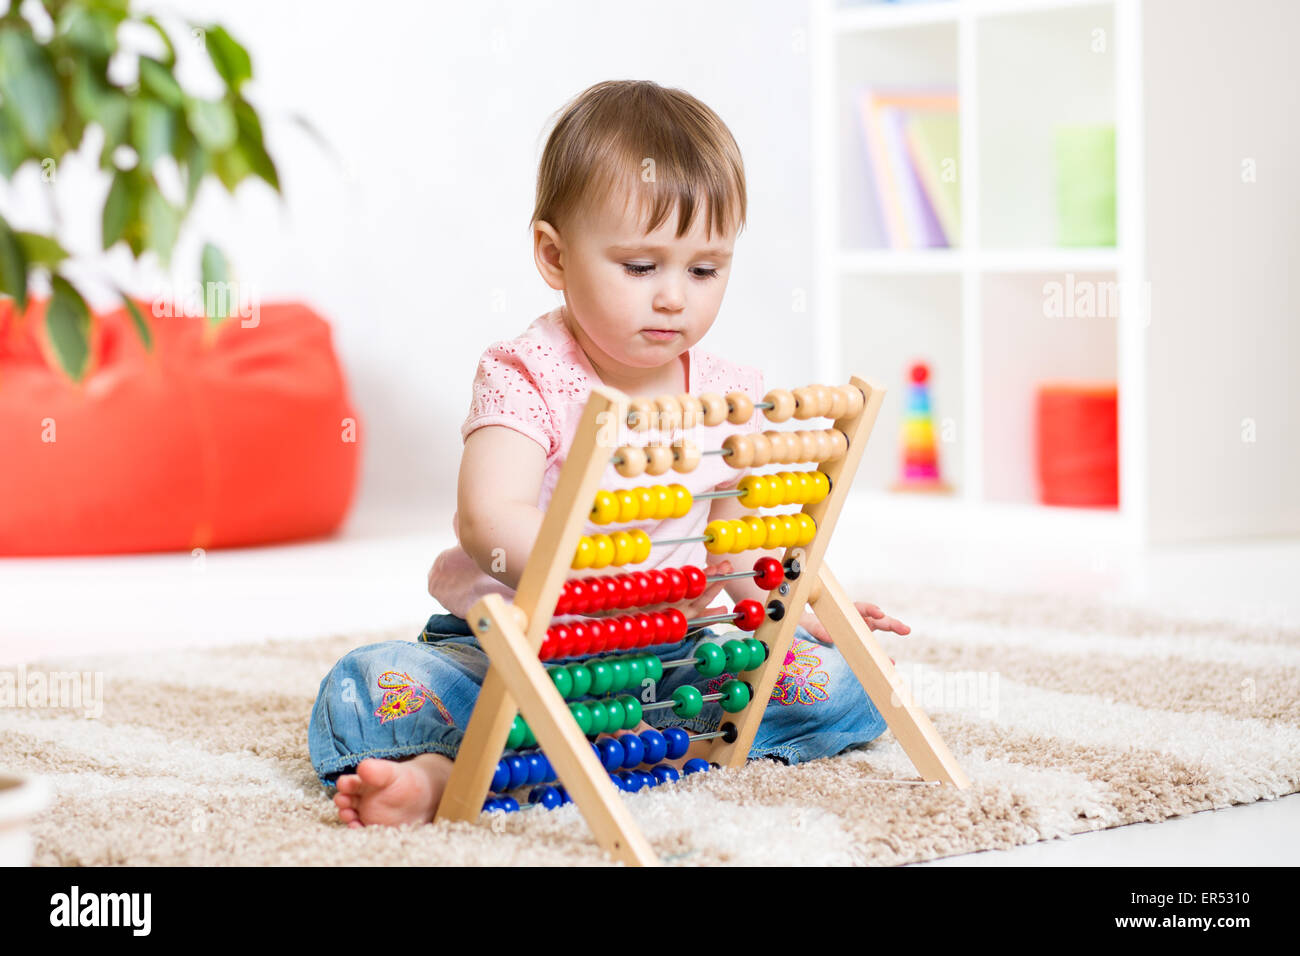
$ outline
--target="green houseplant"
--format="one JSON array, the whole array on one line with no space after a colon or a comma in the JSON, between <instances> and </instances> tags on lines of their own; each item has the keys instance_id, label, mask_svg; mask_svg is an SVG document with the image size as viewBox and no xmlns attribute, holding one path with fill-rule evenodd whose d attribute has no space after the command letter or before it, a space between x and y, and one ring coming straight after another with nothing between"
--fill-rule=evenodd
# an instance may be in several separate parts
<instances>
[{"instance_id":1,"label":"green houseplant","mask_svg":"<svg viewBox=\"0 0 1300 956\"><path fill-rule=\"evenodd\" d=\"M9 0L0 21L0 174L10 181L24 164L36 163L45 175L69 152L79 151L92 127L102 131L99 165L112 179L100 215L103 250L123 242L137 261L151 251L166 268L179 232L204 178L213 175L231 194L246 177L260 178L279 194L281 186L275 164L265 148L260 118L242 90L253 74L249 53L222 26L184 21L184 33L169 18L170 30L157 15L131 12L129 0ZM26 306L31 277L43 272L51 291L45 321L52 349L68 375L79 381L87 365L90 316L84 297L61 270L69 255L56 235L16 230L0 214L0 294L13 298L20 313ZM185 43L200 51L221 79L221 95L209 98L189 94L176 79L178 45ZM228 281L226 257L213 244L204 243L200 267L205 289ZM122 299L146 347L152 346L148 322L134 302L123 292ZM228 310L221 305L205 311L209 323L220 323ZM178 177L158 177L163 164L173 164ZM182 187L170 196L161 181L179 181ZM135 75L132 81L119 85L109 74Z\"/></svg>"}]
</instances>

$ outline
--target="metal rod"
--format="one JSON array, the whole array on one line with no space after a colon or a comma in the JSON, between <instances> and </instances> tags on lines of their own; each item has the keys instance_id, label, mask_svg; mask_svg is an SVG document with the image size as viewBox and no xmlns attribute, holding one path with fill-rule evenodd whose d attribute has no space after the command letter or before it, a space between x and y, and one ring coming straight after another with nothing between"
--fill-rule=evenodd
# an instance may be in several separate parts
<instances>
[{"instance_id":1,"label":"metal rod","mask_svg":"<svg viewBox=\"0 0 1300 956\"><path fill-rule=\"evenodd\" d=\"M678 701L666 700L642 705L642 712L661 709L677 706ZM703 703L722 699L726 695L721 693L703 694L700 699Z\"/></svg>"}]
</instances>

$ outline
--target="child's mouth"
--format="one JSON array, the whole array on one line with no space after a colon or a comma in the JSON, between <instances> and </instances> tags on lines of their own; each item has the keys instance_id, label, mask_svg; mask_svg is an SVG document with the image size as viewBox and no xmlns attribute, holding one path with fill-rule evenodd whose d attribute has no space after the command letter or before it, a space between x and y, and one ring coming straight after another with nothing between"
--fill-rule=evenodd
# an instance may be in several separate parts
<instances>
[{"instance_id":1,"label":"child's mouth","mask_svg":"<svg viewBox=\"0 0 1300 956\"><path fill-rule=\"evenodd\" d=\"M681 333L675 330L646 329L642 333L657 341L669 341Z\"/></svg>"}]
</instances>

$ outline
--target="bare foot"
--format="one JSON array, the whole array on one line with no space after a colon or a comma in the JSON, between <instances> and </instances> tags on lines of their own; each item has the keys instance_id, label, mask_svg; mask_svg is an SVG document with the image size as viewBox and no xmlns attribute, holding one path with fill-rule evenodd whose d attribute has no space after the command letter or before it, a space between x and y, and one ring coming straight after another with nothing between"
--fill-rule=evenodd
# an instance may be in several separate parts
<instances>
[{"instance_id":1,"label":"bare foot","mask_svg":"<svg viewBox=\"0 0 1300 956\"><path fill-rule=\"evenodd\" d=\"M452 760L440 754L425 753L401 760L370 758L361 761L354 774L341 774L336 780L337 792L333 801L339 809L339 820L351 827L431 822L452 770Z\"/></svg>"}]
</instances>

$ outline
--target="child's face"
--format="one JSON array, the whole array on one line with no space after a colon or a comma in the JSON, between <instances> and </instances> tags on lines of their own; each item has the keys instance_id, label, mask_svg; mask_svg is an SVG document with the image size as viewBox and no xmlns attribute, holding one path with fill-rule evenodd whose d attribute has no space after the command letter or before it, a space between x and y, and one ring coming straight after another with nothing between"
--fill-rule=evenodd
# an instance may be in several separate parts
<instances>
[{"instance_id":1,"label":"child's face","mask_svg":"<svg viewBox=\"0 0 1300 956\"><path fill-rule=\"evenodd\" d=\"M648 235L631 202L621 208L612 200L577 221L564 237L556 236L548 257L552 275L541 262L546 251L539 248L539 265L551 286L563 290L570 315L591 342L583 342L584 348L594 347L600 354L592 359L614 373L635 378L635 370L659 369L673 361L703 337L716 319L728 280L735 237L734 225L725 233L706 234L704 209L698 210L689 234L676 238L677 212L673 212L658 229ZM670 336L649 334L649 330L670 330L678 334Z\"/></svg>"}]
</instances>

